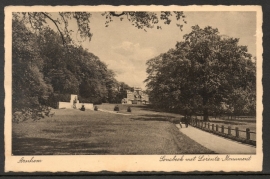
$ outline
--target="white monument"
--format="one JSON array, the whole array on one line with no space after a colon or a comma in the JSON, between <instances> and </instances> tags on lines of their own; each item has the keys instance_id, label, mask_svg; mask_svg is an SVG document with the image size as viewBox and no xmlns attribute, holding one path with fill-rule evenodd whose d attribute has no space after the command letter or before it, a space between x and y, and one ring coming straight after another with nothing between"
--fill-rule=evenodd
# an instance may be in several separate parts
<instances>
[{"instance_id":1,"label":"white monument","mask_svg":"<svg viewBox=\"0 0 270 179\"><path fill-rule=\"evenodd\" d=\"M91 103L79 103L78 96L73 94L71 94L71 97L70 102L58 102L58 108L61 109L65 108L68 109L79 109L83 106L81 105L84 105L85 109L89 109L93 110L93 104Z\"/></svg>"}]
</instances>

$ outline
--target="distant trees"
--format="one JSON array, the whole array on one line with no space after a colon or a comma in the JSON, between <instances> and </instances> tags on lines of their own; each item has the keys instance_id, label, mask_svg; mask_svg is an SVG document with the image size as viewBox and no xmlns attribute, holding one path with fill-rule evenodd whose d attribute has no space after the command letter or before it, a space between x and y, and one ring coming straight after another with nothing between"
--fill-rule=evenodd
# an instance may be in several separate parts
<instances>
[{"instance_id":1,"label":"distant trees","mask_svg":"<svg viewBox=\"0 0 270 179\"><path fill-rule=\"evenodd\" d=\"M156 106L170 110L179 110L186 114L204 113L204 120L208 120L209 113L214 114L224 112L236 115L255 112L255 102L256 80L255 63L251 61L251 56L247 51L247 47L238 44L239 39L235 38L224 38L220 36L218 30L209 26L202 29L198 26L193 26L191 33L184 35L184 41L176 43L176 49L171 49L166 53L162 54L155 58L151 59L147 62L148 67L147 70L148 76L146 80L147 86L150 94L151 100ZM226 109L222 106L227 106Z\"/></svg>"},{"instance_id":2,"label":"distant trees","mask_svg":"<svg viewBox=\"0 0 270 179\"><path fill-rule=\"evenodd\" d=\"M23 120L30 118L37 119L41 118L48 114L48 107L57 107L57 102L62 101L69 101L70 94L79 94L79 100L82 102L100 103L105 102L121 102L122 94L121 90L124 86L128 87L128 85L119 82L115 79L115 75L113 71L107 68L107 65L100 61L98 57L79 46L62 44L61 36L49 28L41 29L38 35L29 30L20 19L14 17L12 21L12 82L12 97L13 113L20 111L25 116Z\"/></svg>"}]
</instances>

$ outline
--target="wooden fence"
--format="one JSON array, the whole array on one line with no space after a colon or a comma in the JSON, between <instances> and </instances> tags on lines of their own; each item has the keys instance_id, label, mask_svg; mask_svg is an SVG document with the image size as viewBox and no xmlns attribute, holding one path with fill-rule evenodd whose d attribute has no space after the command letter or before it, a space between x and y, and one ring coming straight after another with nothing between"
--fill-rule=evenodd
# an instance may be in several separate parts
<instances>
[{"instance_id":1,"label":"wooden fence","mask_svg":"<svg viewBox=\"0 0 270 179\"><path fill-rule=\"evenodd\" d=\"M247 127L246 130L241 130L237 127L233 128L230 126L227 127L227 126L215 124L211 124L210 122L207 122L200 120L192 118L190 122L190 126L191 125L194 127L199 128L206 131L234 140L252 145L256 146L256 138L256 132L250 131L249 127L248 129ZM252 140L251 137L251 135L255 135L252 138L255 139L255 140ZM241 135L239 134L242 133Z\"/></svg>"}]
</instances>

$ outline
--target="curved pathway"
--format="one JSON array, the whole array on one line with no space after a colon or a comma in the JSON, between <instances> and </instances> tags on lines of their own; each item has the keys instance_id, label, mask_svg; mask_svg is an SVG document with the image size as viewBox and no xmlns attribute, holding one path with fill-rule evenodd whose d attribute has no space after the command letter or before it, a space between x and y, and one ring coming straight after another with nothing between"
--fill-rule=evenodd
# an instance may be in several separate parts
<instances>
[{"instance_id":1,"label":"curved pathway","mask_svg":"<svg viewBox=\"0 0 270 179\"><path fill-rule=\"evenodd\" d=\"M183 128L180 128L180 124L176 124L180 131L187 136L203 146L217 153L222 154L256 154L256 148L252 146L244 144L228 139L215 135L212 134L190 126L187 128L182 123Z\"/></svg>"}]
</instances>

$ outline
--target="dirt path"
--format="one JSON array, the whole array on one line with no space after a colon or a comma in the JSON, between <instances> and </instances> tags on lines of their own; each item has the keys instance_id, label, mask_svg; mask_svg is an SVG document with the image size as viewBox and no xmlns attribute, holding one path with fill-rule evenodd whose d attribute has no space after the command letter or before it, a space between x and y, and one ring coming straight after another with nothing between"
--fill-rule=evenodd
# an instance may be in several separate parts
<instances>
[{"instance_id":1,"label":"dirt path","mask_svg":"<svg viewBox=\"0 0 270 179\"><path fill-rule=\"evenodd\" d=\"M209 149L217 153L222 154L255 154L256 152L256 148L251 146L240 143L215 135L212 134L190 126L187 129L183 124L181 129L179 124L175 125L178 127L181 132L200 144Z\"/></svg>"}]
</instances>

